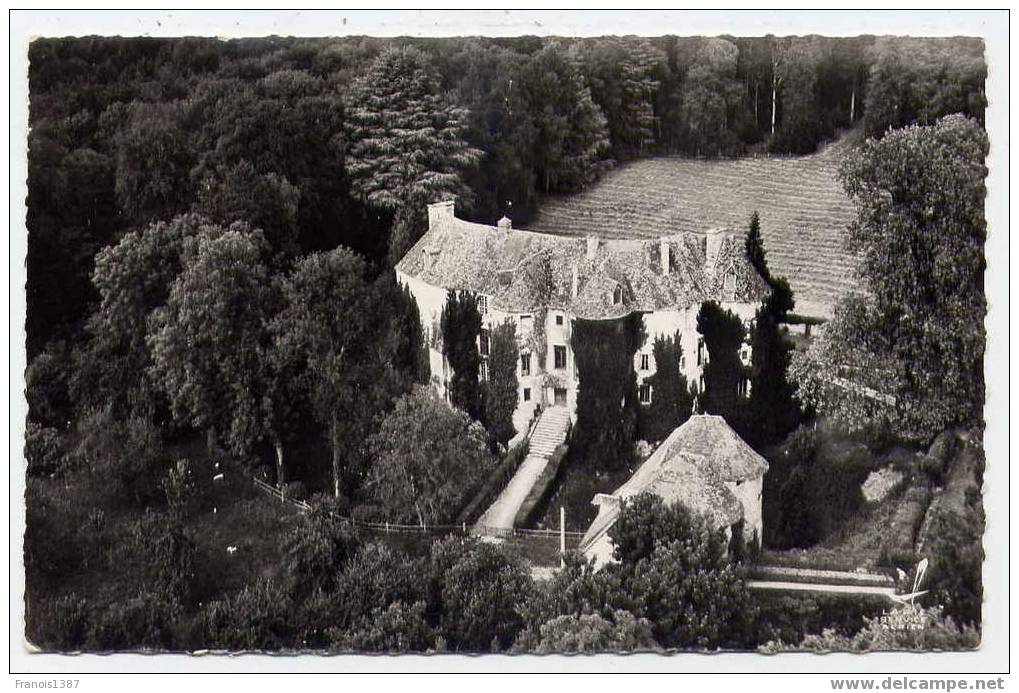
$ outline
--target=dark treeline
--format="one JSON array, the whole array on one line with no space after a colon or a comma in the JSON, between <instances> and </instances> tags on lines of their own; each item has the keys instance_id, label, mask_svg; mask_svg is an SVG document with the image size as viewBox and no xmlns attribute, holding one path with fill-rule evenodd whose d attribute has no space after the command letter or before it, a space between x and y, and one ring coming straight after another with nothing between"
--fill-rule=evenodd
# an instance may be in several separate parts
<instances>
[{"instance_id":1,"label":"dark treeline","mask_svg":"<svg viewBox=\"0 0 1019 693\"><path fill-rule=\"evenodd\" d=\"M241 220L263 230L281 260L342 244L381 264L392 244L397 254L421 233L420 203L441 193L460 195L462 212L489 223L508 211L521 223L533 215L539 194L573 192L593 182L606 167L640 157L674 153L704 156L737 156L752 152L808 153L839 130L862 120L869 135L958 111L982 119L985 69L980 40L848 38L666 38L541 39L537 37L441 39L128 39L97 38L36 40L30 47L28 350L31 358L54 338L74 339L97 296L90 280L95 253L131 230L193 210L225 225ZM442 172L461 165L461 180L414 188L392 200L357 182L386 164L361 144L395 132L365 111L366 92L381 70L406 70L385 98L431 119L439 146L429 150L425 166ZM388 47L411 45L417 49L408 61L376 61Z\"/></svg>"}]
</instances>

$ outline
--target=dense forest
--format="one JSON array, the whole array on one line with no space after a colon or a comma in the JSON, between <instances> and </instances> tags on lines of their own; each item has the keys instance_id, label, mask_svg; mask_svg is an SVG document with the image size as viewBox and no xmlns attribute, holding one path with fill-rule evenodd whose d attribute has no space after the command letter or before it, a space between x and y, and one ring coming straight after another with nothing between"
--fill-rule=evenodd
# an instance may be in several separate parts
<instances>
[{"instance_id":1,"label":"dense forest","mask_svg":"<svg viewBox=\"0 0 1019 693\"><path fill-rule=\"evenodd\" d=\"M491 334L491 379L478 383L480 317L473 295L450 295L439 326L429 334L454 369L453 409L431 390L418 307L391 268L426 229L425 204L455 196L459 215L489 223L505 214L524 224L546 196L580 191L612 167L652 156L732 157L804 155L853 127L870 139L843 169L844 184L861 211L852 239L869 258L873 295L890 298L853 323L848 301L833 323L830 341L893 355L913 417L899 418L922 441L948 426L972 426L984 390L973 364L982 356L983 332L958 337L931 326L957 324L956 304L974 325L982 316L982 155L986 152L983 44L967 39L665 37L650 38L264 39L38 39L30 45L27 326L28 477L25 555L29 633L50 648L173 647L578 651L603 648L750 647L805 634L778 609L758 626L705 616L747 601L740 565L729 563L724 542L682 511L639 503L616 532L622 564L597 576L577 562L539 590L519 557L480 542L448 540L403 551L352 533L330 510L365 521L448 524L526 454L526 447L508 450L516 392L514 334L506 325ZM757 315L753 363L735 378L741 339L725 339L729 316L707 304L703 328L714 365L703 393L663 367L654 386L672 394L638 413L631 371L620 361L604 383L627 382L620 427L578 426L578 445L629 461L637 430L656 441L686 417L697 394L701 410L725 414L754 446L778 444L809 413L839 414L825 386L800 377L805 413L785 375L792 357L780 329L795 304L783 278L769 277L754 220L748 242L774 294ZM939 629L920 645L972 645L979 620L979 558L969 552L964 606L918 613ZM925 212L931 199L947 212L934 230L957 243L964 283L932 266ZM889 218L911 237L925 286L881 283L898 272L901 248L886 241ZM906 340L894 311L932 287L956 301L943 310L913 310ZM282 497L312 500L315 511L298 515L255 496L249 476L272 481ZM699 628L676 625L687 598L710 586ZM872 604L847 615L844 633L879 627ZM915 353L951 355L942 385ZM626 534L647 521L663 528L654 549ZM682 358L678 341L660 341L655 358ZM884 205L885 190L897 190L912 217ZM834 349L807 355L823 375ZM748 399L731 391L745 380L754 386ZM835 606L798 605L812 616ZM781 490L791 499L803 490L791 482ZM605 360L591 348L586 366ZM798 525L782 535L794 546ZM592 593L605 608L587 609ZM931 390L938 406L922 406Z\"/></svg>"},{"instance_id":2,"label":"dense forest","mask_svg":"<svg viewBox=\"0 0 1019 693\"><path fill-rule=\"evenodd\" d=\"M31 359L53 339L76 339L98 297L90 279L96 252L134 229L193 210L223 224L241 220L263 230L274 249L288 256L344 245L382 264L393 231L402 249L420 228L421 219L403 207L444 192L460 194L463 213L489 223L505 213L524 223L533 213L540 194L570 192L591 184L606 167L640 157L672 153L706 156L738 156L751 152L806 153L843 128L862 122L868 134L957 112L982 119L986 70L980 40L895 40L876 38L662 38L548 39L524 37L509 39L181 39L39 39L30 45L28 353ZM386 98L398 104L414 103L420 118L433 118L431 135L441 142L420 165L448 173L463 170L456 182L441 179L394 197L358 184L387 164L364 147L378 132L401 124L382 123L363 111L371 89L387 71L405 70ZM400 65L376 62L392 46L414 47ZM391 175L380 185L394 191L401 181Z\"/></svg>"}]
</instances>

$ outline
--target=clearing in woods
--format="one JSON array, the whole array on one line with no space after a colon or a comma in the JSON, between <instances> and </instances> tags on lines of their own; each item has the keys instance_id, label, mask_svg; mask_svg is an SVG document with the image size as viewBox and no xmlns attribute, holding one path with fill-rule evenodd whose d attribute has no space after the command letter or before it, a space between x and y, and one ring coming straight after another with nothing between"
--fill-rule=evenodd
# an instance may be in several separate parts
<instances>
[{"instance_id":1,"label":"clearing in woods","mask_svg":"<svg viewBox=\"0 0 1019 693\"><path fill-rule=\"evenodd\" d=\"M797 313L829 318L837 297L855 285L853 256L844 247L845 229L854 216L854 207L835 178L840 158L855 132L805 157L769 157L717 160L665 157L632 162L610 172L588 190L572 195L545 198L528 230L565 235L595 235L605 238L657 237L685 231L699 232L720 226L744 233L754 209L760 213L762 234L772 274L787 277L795 293Z\"/></svg>"}]
</instances>

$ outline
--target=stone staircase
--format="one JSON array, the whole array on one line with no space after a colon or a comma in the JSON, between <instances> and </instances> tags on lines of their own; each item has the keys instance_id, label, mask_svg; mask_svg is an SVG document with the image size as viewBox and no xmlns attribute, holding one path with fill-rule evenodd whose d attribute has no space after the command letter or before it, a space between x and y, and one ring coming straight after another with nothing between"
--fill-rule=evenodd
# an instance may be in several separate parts
<instances>
[{"instance_id":1,"label":"stone staircase","mask_svg":"<svg viewBox=\"0 0 1019 693\"><path fill-rule=\"evenodd\" d=\"M529 456L535 455L548 458L556 448L564 442L569 422L569 414L565 406L553 406L545 409L531 435L529 446Z\"/></svg>"},{"instance_id":2,"label":"stone staircase","mask_svg":"<svg viewBox=\"0 0 1019 693\"><path fill-rule=\"evenodd\" d=\"M485 535L496 535L511 532L516 515L537 480L545 469L554 450L565 441L569 422L569 414L565 406L553 406L545 409L535 427L530 438L528 454L513 477L494 502L479 519L475 527L475 533Z\"/></svg>"}]
</instances>

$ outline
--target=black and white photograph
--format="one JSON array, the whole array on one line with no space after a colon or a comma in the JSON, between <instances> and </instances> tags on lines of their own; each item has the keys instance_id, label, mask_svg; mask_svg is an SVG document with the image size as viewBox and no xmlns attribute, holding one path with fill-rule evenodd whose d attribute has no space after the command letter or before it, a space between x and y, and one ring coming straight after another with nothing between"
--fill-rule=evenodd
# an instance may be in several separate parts
<instances>
[{"instance_id":1,"label":"black and white photograph","mask_svg":"<svg viewBox=\"0 0 1019 693\"><path fill-rule=\"evenodd\" d=\"M464 14L448 32L430 11L381 12L377 31L332 12L290 30L283 12L271 30L223 34L193 9L190 33L76 32L71 21L26 40L27 128L11 146L25 151L21 258L12 255L25 308L10 336L24 360L12 379L12 459L13 570L24 575L10 647L32 657L123 653L168 654L288 654L341 663L352 655L480 655L479 666L514 655L572 655L575 664L640 653L679 667L686 653L745 653L776 665L788 653L888 653L975 653L986 647L988 554L1005 570L1008 545L986 543L985 473L995 476L1007 526L1007 446L985 454L992 389L1007 407L1007 362L990 368L988 306L1007 312L1008 295L992 297L985 272L1007 273L1007 257L992 257L988 238L1008 235L987 207L989 156L1008 136L987 126L992 112L1007 120L1008 103L991 97L988 74L1007 72L976 31L908 31L797 30L777 12L764 32L746 22L690 33L696 13L673 12L637 34L594 12L591 32L554 31L520 11ZM1001 437L1008 409L993 412Z\"/></svg>"}]
</instances>

